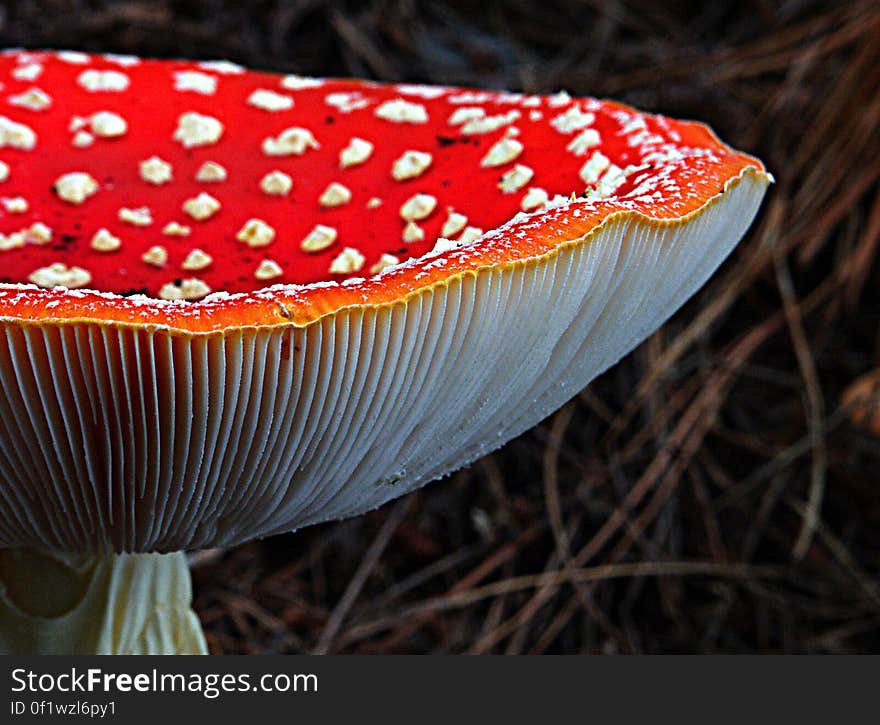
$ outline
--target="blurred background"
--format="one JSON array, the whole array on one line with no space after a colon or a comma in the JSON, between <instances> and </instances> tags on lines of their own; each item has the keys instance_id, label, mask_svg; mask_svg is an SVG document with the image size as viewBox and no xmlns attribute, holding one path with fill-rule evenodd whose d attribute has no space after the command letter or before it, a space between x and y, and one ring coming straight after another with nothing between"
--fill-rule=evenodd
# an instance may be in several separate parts
<instances>
[{"instance_id":1,"label":"blurred background","mask_svg":"<svg viewBox=\"0 0 880 725\"><path fill-rule=\"evenodd\" d=\"M213 653L403 653L880 652L880 295L877 259L880 229L880 4L873 0L834 3L766 0L652 2L583 0L420 2L414 0L233 2L220 0L39 0L0 3L0 45L235 60L253 68L317 75L337 75L613 97L652 112L707 121L726 142L761 157L777 179L751 232L707 286L652 338L544 423L473 466L369 515L227 550L192 555L196 607Z\"/></svg>"}]
</instances>

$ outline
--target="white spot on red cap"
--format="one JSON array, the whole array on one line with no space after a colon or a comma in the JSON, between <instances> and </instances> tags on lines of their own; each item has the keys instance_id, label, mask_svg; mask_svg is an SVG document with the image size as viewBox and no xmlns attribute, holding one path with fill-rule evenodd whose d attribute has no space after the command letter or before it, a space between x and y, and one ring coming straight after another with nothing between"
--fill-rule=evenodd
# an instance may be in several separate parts
<instances>
[{"instance_id":1,"label":"white spot on red cap","mask_svg":"<svg viewBox=\"0 0 880 725\"><path fill-rule=\"evenodd\" d=\"M501 139L492 146L481 160L480 165L483 167L494 167L506 164L517 158L523 151L523 144L515 139L506 137Z\"/></svg>"},{"instance_id":2,"label":"white spot on red cap","mask_svg":"<svg viewBox=\"0 0 880 725\"><path fill-rule=\"evenodd\" d=\"M374 145L368 141L358 137L352 137L347 146L340 151L339 158L340 167L347 168L361 164L367 161L373 153Z\"/></svg>"},{"instance_id":3,"label":"white spot on red cap","mask_svg":"<svg viewBox=\"0 0 880 725\"><path fill-rule=\"evenodd\" d=\"M128 75L119 71L113 70L101 70L89 69L80 73L77 79L77 83L83 88L89 92L95 93L100 92L123 92L129 88L130 82Z\"/></svg>"},{"instance_id":4,"label":"white spot on red cap","mask_svg":"<svg viewBox=\"0 0 880 725\"><path fill-rule=\"evenodd\" d=\"M564 106L570 103L572 99L570 95L566 91L562 90L549 97L547 102L550 107L555 108Z\"/></svg>"},{"instance_id":5,"label":"white spot on red cap","mask_svg":"<svg viewBox=\"0 0 880 725\"><path fill-rule=\"evenodd\" d=\"M25 124L16 122L4 116L0 116L0 148L7 147L23 150L31 150L36 147L37 137L34 131Z\"/></svg>"},{"instance_id":6,"label":"white spot on red cap","mask_svg":"<svg viewBox=\"0 0 880 725\"><path fill-rule=\"evenodd\" d=\"M505 193L512 193L518 191L531 181L534 175L534 171L528 166L521 164L517 164L503 175L500 180L498 185L500 190Z\"/></svg>"},{"instance_id":7,"label":"white spot on red cap","mask_svg":"<svg viewBox=\"0 0 880 725\"><path fill-rule=\"evenodd\" d=\"M260 184L261 190L266 194L272 196L285 196L290 193L293 186L293 180L289 175L279 170L273 170L262 177Z\"/></svg>"},{"instance_id":8,"label":"white spot on red cap","mask_svg":"<svg viewBox=\"0 0 880 725\"><path fill-rule=\"evenodd\" d=\"M290 74L283 77L280 82L281 87L293 91L306 90L321 87L325 82L321 79L291 74Z\"/></svg>"},{"instance_id":9,"label":"white spot on red cap","mask_svg":"<svg viewBox=\"0 0 880 725\"><path fill-rule=\"evenodd\" d=\"M573 138L565 149L578 156L586 155L589 149L596 147L601 144L601 138L599 132L595 129L587 128Z\"/></svg>"},{"instance_id":10,"label":"white spot on red cap","mask_svg":"<svg viewBox=\"0 0 880 725\"><path fill-rule=\"evenodd\" d=\"M19 249L25 246L26 242L25 234L19 231L6 235L0 233L0 252L5 251L10 251L15 249Z\"/></svg>"},{"instance_id":11,"label":"white spot on red cap","mask_svg":"<svg viewBox=\"0 0 880 725\"><path fill-rule=\"evenodd\" d=\"M181 236L179 237L189 236L191 232L191 228L189 226L183 225L175 221L171 221L164 226L162 230L162 234L168 236Z\"/></svg>"},{"instance_id":12,"label":"white spot on red cap","mask_svg":"<svg viewBox=\"0 0 880 725\"><path fill-rule=\"evenodd\" d=\"M200 61L197 65L203 69L219 73L222 75L239 75L245 73L244 67L238 64L225 60Z\"/></svg>"},{"instance_id":13,"label":"white spot on red cap","mask_svg":"<svg viewBox=\"0 0 880 725\"><path fill-rule=\"evenodd\" d=\"M174 73L174 89L179 92L192 92L204 95L212 95L216 93L218 80L216 76L196 71L178 71Z\"/></svg>"},{"instance_id":14,"label":"white spot on red cap","mask_svg":"<svg viewBox=\"0 0 880 725\"><path fill-rule=\"evenodd\" d=\"M139 163L139 174L142 180L150 184L159 185L167 183L172 180L172 165L155 155Z\"/></svg>"},{"instance_id":15,"label":"white spot on red cap","mask_svg":"<svg viewBox=\"0 0 880 725\"><path fill-rule=\"evenodd\" d=\"M348 274L359 271L363 266L365 262L365 257L360 251L352 247L345 247L338 256L333 259L329 268L330 274Z\"/></svg>"},{"instance_id":16,"label":"white spot on red cap","mask_svg":"<svg viewBox=\"0 0 880 725\"><path fill-rule=\"evenodd\" d=\"M195 176L196 181L203 183L219 183L227 180L227 173L226 168L214 161L206 161L198 169Z\"/></svg>"},{"instance_id":17,"label":"white spot on red cap","mask_svg":"<svg viewBox=\"0 0 880 725\"><path fill-rule=\"evenodd\" d=\"M92 279L91 275L86 269L76 266L69 267L63 263L57 262L44 267L39 268L30 274L28 278L32 283L44 288L50 288L62 286L73 289L84 287L90 283Z\"/></svg>"},{"instance_id":18,"label":"white spot on red cap","mask_svg":"<svg viewBox=\"0 0 880 725\"><path fill-rule=\"evenodd\" d=\"M426 108L421 104L415 103L399 98L383 102L375 109L375 115L382 119L397 123L411 123L416 124L427 123L428 117Z\"/></svg>"},{"instance_id":19,"label":"white spot on red cap","mask_svg":"<svg viewBox=\"0 0 880 725\"><path fill-rule=\"evenodd\" d=\"M273 112L285 111L291 109L294 105L293 99L289 96L266 89L258 89L253 91L247 99L247 103L252 106L266 111Z\"/></svg>"},{"instance_id":20,"label":"white spot on red cap","mask_svg":"<svg viewBox=\"0 0 880 725\"><path fill-rule=\"evenodd\" d=\"M300 247L302 251L310 253L319 252L331 246L337 240L337 232L335 228L329 226L318 224L312 230L301 242Z\"/></svg>"},{"instance_id":21,"label":"white spot on red cap","mask_svg":"<svg viewBox=\"0 0 880 725\"><path fill-rule=\"evenodd\" d=\"M28 63L17 67L12 70L11 74L13 78L19 81L25 81L32 82L37 80L43 72L43 66L38 63Z\"/></svg>"},{"instance_id":22,"label":"white spot on red cap","mask_svg":"<svg viewBox=\"0 0 880 725\"><path fill-rule=\"evenodd\" d=\"M326 104L337 109L339 112L347 114L370 106L371 101L363 96L360 92L355 91L353 92L340 92L327 94L324 100Z\"/></svg>"},{"instance_id":23,"label":"white spot on red cap","mask_svg":"<svg viewBox=\"0 0 880 725\"><path fill-rule=\"evenodd\" d=\"M252 248L265 247L272 243L276 234L274 228L269 225L261 219L252 218L245 223L238 233L236 238L247 245Z\"/></svg>"},{"instance_id":24,"label":"white spot on red cap","mask_svg":"<svg viewBox=\"0 0 880 725\"><path fill-rule=\"evenodd\" d=\"M6 197L2 198L2 205L6 212L12 214L22 214L27 212L29 208L29 204L25 198L20 196L14 197Z\"/></svg>"},{"instance_id":25,"label":"white spot on red cap","mask_svg":"<svg viewBox=\"0 0 880 725\"><path fill-rule=\"evenodd\" d=\"M141 257L144 262L152 266L158 267L162 267L167 263L168 257L167 249L163 246L159 245L153 245Z\"/></svg>"},{"instance_id":26,"label":"white spot on red cap","mask_svg":"<svg viewBox=\"0 0 880 725\"><path fill-rule=\"evenodd\" d=\"M539 187L532 187L527 192L522 199L520 207L525 212L529 212L534 211L543 207L547 204L549 197L548 193L543 189Z\"/></svg>"},{"instance_id":27,"label":"white spot on red cap","mask_svg":"<svg viewBox=\"0 0 880 725\"><path fill-rule=\"evenodd\" d=\"M198 271L206 268L211 265L213 261L212 257L201 249L196 248L190 251L182 263L181 268L186 271Z\"/></svg>"},{"instance_id":28,"label":"white spot on red cap","mask_svg":"<svg viewBox=\"0 0 880 725\"><path fill-rule=\"evenodd\" d=\"M486 113L484 109L480 107L468 106L464 106L455 109L449 117L448 122L449 125L456 126L485 117Z\"/></svg>"},{"instance_id":29,"label":"white spot on red cap","mask_svg":"<svg viewBox=\"0 0 880 725\"><path fill-rule=\"evenodd\" d=\"M430 100L438 98L446 94L449 89L445 87L425 84L397 84L393 87L401 94L415 96Z\"/></svg>"},{"instance_id":30,"label":"white spot on red cap","mask_svg":"<svg viewBox=\"0 0 880 725\"><path fill-rule=\"evenodd\" d=\"M82 65L90 62L90 57L88 54L77 51L63 50L56 52L56 57L66 63L78 65Z\"/></svg>"},{"instance_id":31,"label":"white spot on red cap","mask_svg":"<svg viewBox=\"0 0 880 725\"><path fill-rule=\"evenodd\" d=\"M623 169L614 164L610 164L605 172L598 181L597 185L594 192L587 194L591 197L606 198L610 196L621 186L626 182L627 176Z\"/></svg>"},{"instance_id":32,"label":"white spot on red cap","mask_svg":"<svg viewBox=\"0 0 880 725\"><path fill-rule=\"evenodd\" d=\"M490 133L498 130L515 122L521 115L518 110L514 109L506 113L472 120L465 123L461 128L461 132L466 135L478 135Z\"/></svg>"},{"instance_id":33,"label":"white spot on red cap","mask_svg":"<svg viewBox=\"0 0 880 725\"><path fill-rule=\"evenodd\" d=\"M212 145L218 142L223 133L224 128L222 123L214 117L194 112L185 112L178 119L178 124L173 137L177 141L185 148L189 148Z\"/></svg>"},{"instance_id":34,"label":"white spot on red cap","mask_svg":"<svg viewBox=\"0 0 880 725\"><path fill-rule=\"evenodd\" d=\"M114 63L124 67L132 67L140 64L140 60L137 56L125 54L107 53L102 56L106 61Z\"/></svg>"},{"instance_id":35,"label":"white spot on red cap","mask_svg":"<svg viewBox=\"0 0 880 725\"><path fill-rule=\"evenodd\" d=\"M417 177L423 174L431 165L433 158L431 154L427 152L411 150L407 150L393 163L392 170L392 176L395 180L402 181Z\"/></svg>"},{"instance_id":36,"label":"white spot on red cap","mask_svg":"<svg viewBox=\"0 0 880 725\"><path fill-rule=\"evenodd\" d=\"M584 164L579 172L580 178L587 184L592 184L596 182L604 171L610 166L610 159L599 151L594 151L589 160Z\"/></svg>"},{"instance_id":37,"label":"white spot on red cap","mask_svg":"<svg viewBox=\"0 0 880 725\"><path fill-rule=\"evenodd\" d=\"M71 204L81 204L96 193L99 187L97 181L89 174L85 172L69 172L57 178L54 184L54 189L60 199Z\"/></svg>"},{"instance_id":38,"label":"white spot on red cap","mask_svg":"<svg viewBox=\"0 0 880 725\"><path fill-rule=\"evenodd\" d=\"M417 193L406 200L400 209L400 216L405 221L418 221L426 218L435 210L437 203L437 199L433 195L422 193Z\"/></svg>"},{"instance_id":39,"label":"white spot on red cap","mask_svg":"<svg viewBox=\"0 0 880 725\"><path fill-rule=\"evenodd\" d=\"M321 147L310 130L300 127L291 127L284 130L276 137L267 137L262 144L262 151L269 156L303 155L308 149L317 149Z\"/></svg>"},{"instance_id":40,"label":"white spot on red cap","mask_svg":"<svg viewBox=\"0 0 880 725\"><path fill-rule=\"evenodd\" d=\"M38 245L45 245L52 241L53 235L51 228L41 222L36 222L24 231L25 239L30 243Z\"/></svg>"},{"instance_id":41,"label":"white spot on red cap","mask_svg":"<svg viewBox=\"0 0 880 725\"><path fill-rule=\"evenodd\" d=\"M90 247L95 250L101 252L111 252L116 251L121 248L122 244L121 239L113 234L105 228L100 228L93 236L90 242Z\"/></svg>"},{"instance_id":42,"label":"white spot on red cap","mask_svg":"<svg viewBox=\"0 0 880 725\"><path fill-rule=\"evenodd\" d=\"M405 226L402 235L403 242L409 243L422 242L425 238L425 230L413 221L409 221Z\"/></svg>"},{"instance_id":43,"label":"white spot on red cap","mask_svg":"<svg viewBox=\"0 0 880 725\"><path fill-rule=\"evenodd\" d=\"M460 232L467 224L468 219L465 215L450 209L446 220L442 228L441 233L441 237L451 238Z\"/></svg>"},{"instance_id":44,"label":"white spot on red cap","mask_svg":"<svg viewBox=\"0 0 880 725\"><path fill-rule=\"evenodd\" d=\"M203 221L208 219L216 214L221 208L221 204L216 198L205 192L201 192L195 197L186 200L182 206L183 211L196 220Z\"/></svg>"},{"instance_id":45,"label":"white spot on red cap","mask_svg":"<svg viewBox=\"0 0 880 725\"><path fill-rule=\"evenodd\" d=\"M445 99L450 103L455 104L466 104L485 103L491 100L494 96L490 93L485 91L464 91L450 96Z\"/></svg>"},{"instance_id":46,"label":"white spot on red cap","mask_svg":"<svg viewBox=\"0 0 880 725\"><path fill-rule=\"evenodd\" d=\"M437 254L449 251L452 251L459 248L459 242L447 238L441 237L436 240L436 241L431 251L433 254Z\"/></svg>"},{"instance_id":47,"label":"white spot on red cap","mask_svg":"<svg viewBox=\"0 0 880 725\"><path fill-rule=\"evenodd\" d=\"M318 200L321 207L336 207L344 205L351 201L352 193L347 187L337 182L331 182L324 191Z\"/></svg>"},{"instance_id":48,"label":"white spot on red cap","mask_svg":"<svg viewBox=\"0 0 880 725\"><path fill-rule=\"evenodd\" d=\"M101 111L94 114L90 117L90 127L93 134L98 137L107 138L118 137L124 135L127 131L127 123L124 118L114 112L106 111Z\"/></svg>"},{"instance_id":49,"label":"white spot on red cap","mask_svg":"<svg viewBox=\"0 0 880 725\"><path fill-rule=\"evenodd\" d=\"M595 120L595 114L583 111L576 103L564 112L554 117L550 122L551 126L561 133L567 134L591 126Z\"/></svg>"},{"instance_id":50,"label":"white spot on red cap","mask_svg":"<svg viewBox=\"0 0 880 725\"><path fill-rule=\"evenodd\" d=\"M31 88L19 94L7 98L8 102L12 105L38 112L46 110L52 106L52 98L44 91L38 88Z\"/></svg>"},{"instance_id":51,"label":"white spot on red cap","mask_svg":"<svg viewBox=\"0 0 880 725\"><path fill-rule=\"evenodd\" d=\"M161 288L159 292L159 297L166 300L197 300L211 293L211 289L203 280L196 278L189 278L165 284Z\"/></svg>"},{"instance_id":52,"label":"white spot on red cap","mask_svg":"<svg viewBox=\"0 0 880 725\"><path fill-rule=\"evenodd\" d=\"M153 224L153 219L151 211L148 207L143 206L135 208L128 208L124 207L119 210L118 215L118 221L140 227L145 227Z\"/></svg>"},{"instance_id":53,"label":"white spot on red cap","mask_svg":"<svg viewBox=\"0 0 880 725\"><path fill-rule=\"evenodd\" d=\"M70 143L75 147L80 148L86 148L90 146L94 143L95 139L94 135L89 132L84 130L80 130L75 133Z\"/></svg>"},{"instance_id":54,"label":"white spot on red cap","mask_svg":"<svg viewBox=\"0 0 880 725\"><path fill-rule=\"evenodd\" d=\"M481 237L483 233L483 229L472 226L468 226L462 232L457 241L459 245L467 245L472 243Z\"/></svg>"},{"instance_id":55,"label":"white spot on red cap","mask_svg":"<svg viewBox=\"0 0 880 725\"><path fill-rule=\"evenodd\" d=\"M254 277L259 280L266 280L276 278L282 275L283 271L279 264L273 260L269 259L265 259L260 262L254 273Z\"/></svg>"}]
</instances>

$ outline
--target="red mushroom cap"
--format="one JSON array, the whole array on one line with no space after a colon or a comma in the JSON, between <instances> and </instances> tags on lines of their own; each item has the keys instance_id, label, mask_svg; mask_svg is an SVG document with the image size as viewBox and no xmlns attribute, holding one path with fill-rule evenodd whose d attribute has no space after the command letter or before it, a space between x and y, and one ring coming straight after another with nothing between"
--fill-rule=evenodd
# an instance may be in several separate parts
<instances>
[{"instance_id":1,"label":"red mushroom cap","mask_svg":"<svg viewBox=\"0 0 880 725\"><path fill-rule=\"evenodd\" d=\"M0 172L0 256L3 282L77 289L81 291L7 291L0 299L0 314L30 318L75 318L168 325L195 332L245 324L304 323L345 305L394 301L457 274L549 254L563 244L586 235L616 213L638 213L657 220L680 219L700 209L746 168L762 171L761 162L723 146L704 125L643 114L614 102L439 87L306 78L250 72L225 62L154 61L66 52L8 52L0 58L5 108L0 107ZM162 299L206 299L199 304L162 304ZM139 296L126 300L84 290Z\"/></svg>"}]
</instances>

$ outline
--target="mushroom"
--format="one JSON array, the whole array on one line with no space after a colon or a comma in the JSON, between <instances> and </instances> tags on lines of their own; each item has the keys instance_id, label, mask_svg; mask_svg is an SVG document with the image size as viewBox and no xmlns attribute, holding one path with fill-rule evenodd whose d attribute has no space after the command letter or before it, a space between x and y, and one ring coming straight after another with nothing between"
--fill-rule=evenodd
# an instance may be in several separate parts
<instances>
[{"instance_id":1,"label":"mushroom","mask_svg":"<svg viewBox=\"0 0 880 725\"><path fill-rule=\"evenodd\" d=\"M37 88L39 103L8 103L0 111L0 198L22 200L0 215L0 325L0 583L0 649L5 651L110 652L204 651L204 640L189 606L190 586L182 552L237 543L363 512L466 465L536 424L653 332L707 280L749 227L771 178L759 160L724 146L705 125L651 115L605 100L249 73L231 63L156 61L80 54L14 51L0 56L0 77L7 100ZM42 69L35 81L17 80L14 70L26 62Z\"/></svg>"}]
</instances>

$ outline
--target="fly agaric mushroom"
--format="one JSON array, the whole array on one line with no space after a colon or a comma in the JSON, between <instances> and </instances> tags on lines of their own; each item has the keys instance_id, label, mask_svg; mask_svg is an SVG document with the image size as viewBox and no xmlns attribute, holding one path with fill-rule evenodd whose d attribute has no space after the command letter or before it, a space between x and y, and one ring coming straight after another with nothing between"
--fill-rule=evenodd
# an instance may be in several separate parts
<instances>
[{"instance_id":1,"label":"fly agaric mushroom","mask_svg":"<svg viewBox=\"0 0 880 725\"><path fill-rule=\"evenodd\" d=\"M76 53L8 52L0 60L5 105L0 110L0 255L3 270L0 291L0 546L0 579L4 585L0 648L45 651L201 651L204 643L189 607L189 584L182 554L157 554L228 545L366 511L465 465L536 424L655 330L703 284L746 232L770 180L760 161L724 146L705 125L648 115L617 103L592 99L252 73L225 62L151 61ZM42 586L32 586L37 559Z\"/></svg>"}]
</instances>

